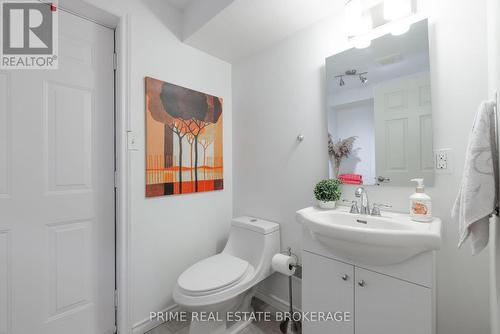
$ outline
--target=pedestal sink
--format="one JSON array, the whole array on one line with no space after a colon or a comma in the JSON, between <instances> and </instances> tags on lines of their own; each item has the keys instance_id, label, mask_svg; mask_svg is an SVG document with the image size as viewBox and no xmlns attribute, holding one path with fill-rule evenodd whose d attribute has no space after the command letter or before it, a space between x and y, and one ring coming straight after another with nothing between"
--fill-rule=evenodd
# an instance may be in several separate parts
<instances>
[{"instance_id":1,"label":"pedestal sink","mask_svg":"<svg viewBox=\"0 0 500 334\"><path fill-rule=\"evenodd\" d=\"M441 219L435 218L430 222L413 222L407 214L388 212L382 212L380 217L348 213L348 209L343 207L333 210L325 210L315 207L310 207L297 211L297 220L310 231L311 237L340 255L353 261L370 265L388 265L402 262L420 253L439 249L441 242Z\"/></svg>"}]
</instances>

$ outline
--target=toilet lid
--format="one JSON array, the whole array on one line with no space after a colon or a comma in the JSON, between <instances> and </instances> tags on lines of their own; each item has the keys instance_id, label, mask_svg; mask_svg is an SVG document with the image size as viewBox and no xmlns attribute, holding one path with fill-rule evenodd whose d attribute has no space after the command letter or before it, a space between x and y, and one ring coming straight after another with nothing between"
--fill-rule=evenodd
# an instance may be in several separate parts
<instances>
[{"instance_id":1,"label":"toilet lid","mask_svg":"<svg viewBox=\"0 0 500 334\"><path fill-rule=\"evenodd\" d=\"M187 293L196 294L204 294L232 286L238 283L245 275L248 271L250 266L248 262L236 257L222 253L203 260L193 265L183 272L178 279L178 286Z\"/></svg>"}]
</instances>

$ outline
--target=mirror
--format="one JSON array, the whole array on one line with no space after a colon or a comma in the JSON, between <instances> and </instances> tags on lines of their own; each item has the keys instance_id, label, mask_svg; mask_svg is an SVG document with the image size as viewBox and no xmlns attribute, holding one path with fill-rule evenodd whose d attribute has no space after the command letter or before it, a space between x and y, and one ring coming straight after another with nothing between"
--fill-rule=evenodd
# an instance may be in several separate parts
<instances>
[{"instance_id":1,"label":"mirror","mask_svg":"<svg viewBox=\"0 0 500 334\"><path fill-rule=\"evenodd\" d=\"M327 118L328 122L330 163L330 177L339 179L348 184L409 186L412 178L424 178L426 187L434 184L433 133L427 19L413 24L407 33L399 36L385 35L372 41L371 45L363 50L354 48L326 58L327 95Z\"/></svg>"}]
</instances>

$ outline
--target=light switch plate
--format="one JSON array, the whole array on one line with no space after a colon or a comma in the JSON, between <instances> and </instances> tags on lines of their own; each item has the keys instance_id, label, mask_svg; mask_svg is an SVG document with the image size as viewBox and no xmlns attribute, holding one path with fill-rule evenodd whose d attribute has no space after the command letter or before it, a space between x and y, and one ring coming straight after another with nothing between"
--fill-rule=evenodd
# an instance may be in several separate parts
<instances>
[{"instance_id":1,"label":"light switch plate","mask_svg":"<svg viewBox=\"0 0 500 334\"><path fill-rule=\"evenodd\" d=\"M448 148L444 148L446 149L438 149L434 151L434 161L435 167L434 165L435 173L438 174L451 174L453 171L453 153L452 149Z\"/></svg>"},{"instance_id":2,"label":"light switch plate","mask_svg":"<svg viewBox=\"0 0 500 334\"><path fill-rule=\"evenodd\" d=\"M127 134L127 146L128 150L133 151L138 151L139 149L138 139L136 134L132 131L128 131Z\"/></svg>"}]
</instances>

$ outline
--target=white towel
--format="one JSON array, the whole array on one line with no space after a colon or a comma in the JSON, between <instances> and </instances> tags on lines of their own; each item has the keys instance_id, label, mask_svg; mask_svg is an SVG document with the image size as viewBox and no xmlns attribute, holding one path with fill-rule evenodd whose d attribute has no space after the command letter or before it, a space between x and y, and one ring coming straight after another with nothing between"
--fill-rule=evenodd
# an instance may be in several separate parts
<instances>
[{"instance_id":1,"label":"white towel","mask_svg":"<svg viewBox=\"0 0 500 334\"><path fill-rule=\"evenodd\" d=\"M489 217L494 211L497 203L498 183L498 153L496 147L495 122L495 110L493 102L483 102L476 114L466 153L465 166L458 195L452 210L452 218L459 222L459 248L470 235L472 246L472 254L475 255L485 248L489 239Z\"/></svg>"}]
</instances>

